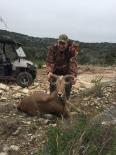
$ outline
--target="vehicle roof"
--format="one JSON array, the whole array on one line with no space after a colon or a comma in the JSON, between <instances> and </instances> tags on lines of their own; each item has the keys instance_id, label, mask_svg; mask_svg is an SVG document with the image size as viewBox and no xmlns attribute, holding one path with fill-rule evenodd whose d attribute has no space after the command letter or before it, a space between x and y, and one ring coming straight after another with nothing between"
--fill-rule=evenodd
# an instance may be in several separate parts
<instances>
[{"instance_id":1,"label":"vehicle roof","mask_svg":"<svg viewBox=\"0 0 116 155\"><path fill-rule=\"evenodd\" d=\"M23 45L20 43L15 41L15 40L8 36L0 36L0 43L3 43L14 44Z\"/></svg>"}]
</instances>

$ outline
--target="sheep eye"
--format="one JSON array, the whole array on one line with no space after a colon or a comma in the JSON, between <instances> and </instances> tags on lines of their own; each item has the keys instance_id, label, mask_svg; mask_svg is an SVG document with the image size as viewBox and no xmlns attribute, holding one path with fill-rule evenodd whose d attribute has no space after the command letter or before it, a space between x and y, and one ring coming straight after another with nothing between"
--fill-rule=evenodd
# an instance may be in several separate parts
<instances>
[{"instance_id":1,"label":"sheep eye","mask_svg":"<svg viewBox=\"0 0 116 155\"><path fill-rule=\"evenodd\" d=\"M56 82L51 82L52 85L56 86Z\"/></svg>"},{"instance_id":2,"label":"sheep eye","mask_svg":"<svg viewBox=\"0 0 116 155\"><path fill-rule=\"evenodd\" d=\"M51 78L50 81L52 84L52 85L56 85L56 81L58 81L54 78Z\"/></svg>"}]
</instances>

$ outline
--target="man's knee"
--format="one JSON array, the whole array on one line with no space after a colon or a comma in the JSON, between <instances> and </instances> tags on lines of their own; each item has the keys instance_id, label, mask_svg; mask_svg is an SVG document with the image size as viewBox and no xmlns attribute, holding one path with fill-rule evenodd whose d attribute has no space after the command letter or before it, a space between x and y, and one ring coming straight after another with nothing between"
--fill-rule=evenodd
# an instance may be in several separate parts
<instances>
[{"instance_id":1,"label":"man's knee","mask_svg":"<svg viewBox=\"0 0 116 155\"><path fill-rule=\"evenodd\" d=\"M67 84L65 88L66 94L67 99L69 99L72 87L72 84L70 82L68 85Z\"/></svg>"},{"instance_id":2,"label":"man's knee","mask_svg":"<svg viewBox=\"0 0 116 155\"><path fill-rule=\"evenodd\" d=\"M50 93L54 92L56 88L56 85L54 85L50 83Z\"/></svg>"}]
</instances>

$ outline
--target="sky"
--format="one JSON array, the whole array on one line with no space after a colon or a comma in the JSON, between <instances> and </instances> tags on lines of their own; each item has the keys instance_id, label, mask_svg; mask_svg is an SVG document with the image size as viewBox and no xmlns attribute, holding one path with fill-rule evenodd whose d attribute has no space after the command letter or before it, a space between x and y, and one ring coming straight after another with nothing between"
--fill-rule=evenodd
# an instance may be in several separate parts
<instances>
[{"instance_id":1,"label":"sky","mask_svg":"<svg viewBox=\"0 0 116 155\"><path fill-rule=\"evenodd\" d=\"M0 0L0 29L5 29L9 31L16 32L36 37L44 37L57 38L61 34L66 34L68 35L70 39L72 39L84 42L115 42L116 44L116 0Z\"/></svg>"}]
</instances>

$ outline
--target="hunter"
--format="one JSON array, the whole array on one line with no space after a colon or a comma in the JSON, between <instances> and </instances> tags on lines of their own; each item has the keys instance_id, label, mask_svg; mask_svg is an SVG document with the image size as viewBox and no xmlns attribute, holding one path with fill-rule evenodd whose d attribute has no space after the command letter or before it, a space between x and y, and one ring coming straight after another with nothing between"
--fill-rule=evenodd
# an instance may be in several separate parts
<instances>
[{"instance_id":1,"label":"hunter","mask_svg":"<svg viewBox=\"0 0 116 155\"><path fill-rule=\"evenodd\" d=\"M48 80L50 83L50 92L53 92L55 89L55 85L54 85L50 82L50 78L52 74L61 75L65 75L69 74L73 76L74 77L73 80L71 80L70 84L66 86L66 93L67 99L69 98L72 86L73 85L76 83L77 71L77 60L76 55L77 57L77 52L78 52L74 45L72 40L68 39L68 36L64 34L61 34L59 37L58 41L51 47L50 47L47 55L46 62L47 72Z\"/></svg>"}]
</instances>

